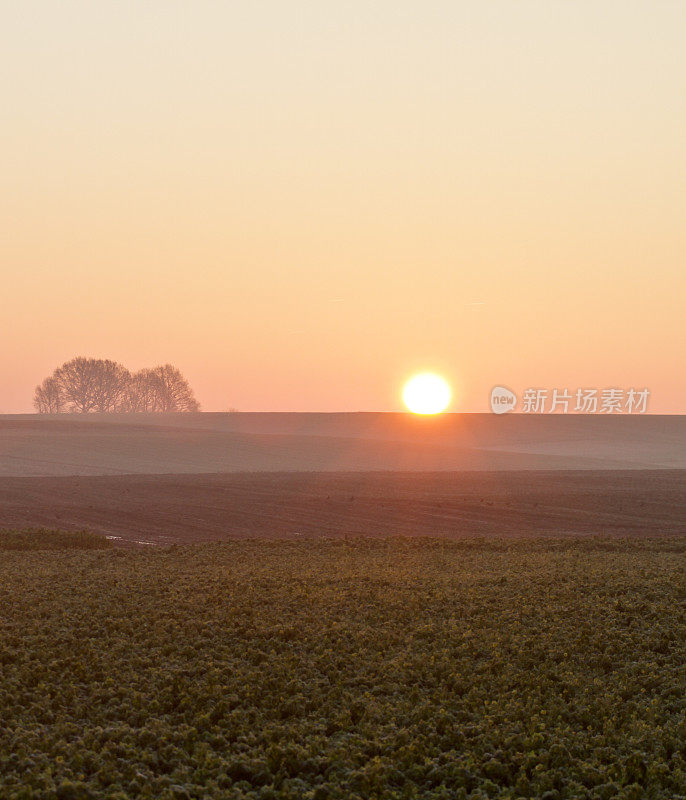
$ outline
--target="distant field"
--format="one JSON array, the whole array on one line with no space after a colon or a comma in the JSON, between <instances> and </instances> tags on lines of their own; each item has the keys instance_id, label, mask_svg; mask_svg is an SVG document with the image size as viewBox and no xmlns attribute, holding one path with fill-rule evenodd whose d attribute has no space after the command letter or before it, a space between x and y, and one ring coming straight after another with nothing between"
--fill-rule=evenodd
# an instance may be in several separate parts
<instances>
[{"instance_id":1,"label":"distant field","mask_svg":"<svg viewBox=\"0 0 686 800\"><path fill-rule=\"evenodd\" d=\"M0 476L40 476L150 474L181 474L258 471L422 471L554 469L686 469L686 416L577 416L448 414L429 419L406 414L300 414L200 413L194 414L68 415L49 417L33 415L0 416Z\"/></svg>"},{"instance_id":2,"label":"distant field","mask_svg":"<svg viewBox=\"0 0 686 800\"><path fill-rule=\"evenodd\" d=\"M419 540L286 542L252 541L167 549L0 553L0 797L9 798L202 800L206 798L318 800L497 798L672 800L686 794L686 747L684 667L686 537L676 540L496 540L486 543Z\"/></svg>"},{"instance_id":3,"label":"distant field","mask_svg":"<svg viewBox=\"0 0 686 800\"><path fill-rule=\"evenodd\" d=\"M406 414L303 414L199 413L187 414L0 416L0 527L56 527L94 530L128 542L190 542L242 537L284 537L434 535L454 537L598 534L629 535L672 535L686 532L686 416L577 416L448 414L429 419Z\"/></svg>"},{"instance_id":4,"label":"distant field","mask_svg":"<svg viewBox=\"0 0 686 800\"><path fill-rule=\"evenodd\" d=\"M36 478L0 478L0 528L59 527L74 530L88 529L115 537L122 542L182 543L251 537L305 538L402 535L409 536L568 536L572 535L659 536L686 534L686 470L612 471L557 472L319 473L268 473L148 476L144 475Z\"/></svg>"}]
</instances>

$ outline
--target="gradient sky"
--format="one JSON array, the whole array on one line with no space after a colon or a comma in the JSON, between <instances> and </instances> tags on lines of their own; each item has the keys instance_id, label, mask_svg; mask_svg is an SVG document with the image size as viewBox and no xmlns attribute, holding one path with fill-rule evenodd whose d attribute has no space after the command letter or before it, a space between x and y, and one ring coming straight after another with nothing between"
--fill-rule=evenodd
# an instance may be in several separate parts
<instances>
[{"instance_id":1,"label":"gradient sky","mask_svg":"<svg viewBox=\"0 0 686 800\"><path fill-rule=\"evenodd\" d=\"M0 151L0 332L0 413L30 411L34 385L59 364L77 354L114 358L133 368L172 361L188 376L205 410L395 410L404 378L425 368L439 371L455 385L455 410L484 411L494 383L513 387L650 387L652 412L686 412L686 224L686 3L659 1L454 0L329 2L120 0L2 2L0 45L2 147Z\"/></svg>"}]
</instances>

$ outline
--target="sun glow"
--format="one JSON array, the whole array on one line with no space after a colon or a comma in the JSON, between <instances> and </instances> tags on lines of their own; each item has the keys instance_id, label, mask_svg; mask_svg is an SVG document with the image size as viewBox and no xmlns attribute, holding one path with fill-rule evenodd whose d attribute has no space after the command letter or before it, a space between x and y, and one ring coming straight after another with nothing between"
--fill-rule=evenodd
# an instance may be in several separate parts
<instances>
[{"instance_id":1,"label":"sun glow","mask_svg":"<svg viewBox=\"0 0 686 800\"><path fill-rule=\"evenodd\" d=\"M450 385L441 376L431 373L423 373L413 376L405 385L403 391L403 401L411 413L426 415L437 414L445 410L451 401L452 393Z\"/></svg>"}]
</instances>

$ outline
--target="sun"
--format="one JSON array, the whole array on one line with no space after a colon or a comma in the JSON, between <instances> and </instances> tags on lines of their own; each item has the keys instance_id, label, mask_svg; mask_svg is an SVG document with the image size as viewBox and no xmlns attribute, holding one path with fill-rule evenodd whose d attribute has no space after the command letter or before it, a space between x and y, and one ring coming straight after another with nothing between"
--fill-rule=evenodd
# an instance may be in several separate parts
<instances>
[{"instance_id":1,"label":"sun","mask_svg":"<svg viewBox=\"0 0 686 800\"><path fill-rule=\"evenodd\" d=\"M445 410L451 401L452 393L451 388L445 379L435 373L423 373L413 376L405 385L403 391L403 401L411 413L426 415L437 414Z\"/></svg>"}]
</instances>

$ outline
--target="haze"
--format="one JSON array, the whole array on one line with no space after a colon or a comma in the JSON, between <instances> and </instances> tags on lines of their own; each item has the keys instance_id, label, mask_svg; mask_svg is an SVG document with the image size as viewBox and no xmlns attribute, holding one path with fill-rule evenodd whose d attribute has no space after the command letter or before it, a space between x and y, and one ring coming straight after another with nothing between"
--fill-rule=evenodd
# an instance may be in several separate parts
<instances>
[{"instance_id":1,"label":"haze","mask_svg":"<svg viewBox=\"0 0 686 800\"><path fill-rule=\"evenodd\" d=\"M3 269L0 413L30 411L34 386L57 365L78 354L116 359L133 368L172 361L186 374L205 410L400 410L402 382L415 371L436 370L453 384L456 410L484 411L491 386L650 387L652 412L673 413L686 410L684 300L686 296L684 214L686 115L686 5L678 2L447 2L167 3L98 1L4 3L0 36L0 67L7 78L2 91L0 258Z\"/></svg>"}]
</instances>

